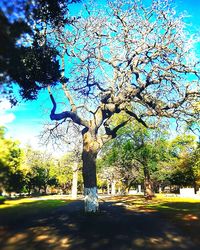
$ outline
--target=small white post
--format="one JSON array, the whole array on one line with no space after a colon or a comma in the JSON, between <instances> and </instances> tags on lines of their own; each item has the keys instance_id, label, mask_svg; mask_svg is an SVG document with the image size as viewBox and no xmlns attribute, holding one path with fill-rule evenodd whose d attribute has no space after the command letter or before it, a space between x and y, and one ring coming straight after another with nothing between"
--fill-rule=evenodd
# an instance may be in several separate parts
<instances>
[{"instance_id":1,"label":"small white post","mask_svg":"<svg viewBox=\"0 0 200 250\"><path fill-rule=\"evenodd\" d=\"M116 183L116 181L114 179L111 184L111 195L115 195L116 193L115 187Z\"/></svg>"}]
</instances>

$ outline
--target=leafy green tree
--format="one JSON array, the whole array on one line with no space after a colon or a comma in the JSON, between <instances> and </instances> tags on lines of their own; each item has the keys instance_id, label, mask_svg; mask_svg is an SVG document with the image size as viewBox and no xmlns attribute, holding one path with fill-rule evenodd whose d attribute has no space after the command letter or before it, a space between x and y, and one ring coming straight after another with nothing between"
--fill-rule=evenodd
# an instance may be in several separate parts
<instances>
[{"instance_id":1,"label":"leafy green tree","mask_svg":"<svg viewBox=\"0 0 200 250\"><path fill-rule=\"evenodd\" d=\"M194 186L196 189L196 183L199 177L199 154L198 156L199 145L196 149L195 137L191 135L182 134L171 140L167 140L169 134L160 130L149 130L136 124L129 122L125 127L120 130L117 137L103 148L100 167L101 166L108 168L108 173L111 174L106 176L110 178L112 172L111 169L114 165L117 169L115 172L115 177L120 172L124 178L124 182L128 188L128 183L131 183L130 172L132 170L132 166L136 166L133 170L133 182L143 179L144 181L144 187L145 195L152 196L154 190L158 191L168 185L185 186ZM141 179L141 170L143 170L143 176Z\"/></svg>"},{"instance_id":2,"label":"leafy green tree","mask_svg":"<svg viewBox=\"0 0 200 250\"><path fill-rule=\"evenodd\" d=\"M78 153L74 151L66 154L58 160L57 168L56 171L55 169L56 177L64 192L69 192L71 193L73 198L76 198L77 196L78 188L80 192L81 189L82 191L82 181L81 172L79 171L81 168L81 164L79 152ZM73 182L75 186L74 189L73 191Z\"/></svg>"},{"instance_id":3,"label":"leafy green tree","mask_svg":"<svg viewBox=\"0 0 200 250\"><path fill-rule=\"evenodd\" d=\"M24 171L18 170L14 172L10 171L7 176L7 179L5 187L7 192L21 193L26 192L26 179L23 172Z\"/></svg>"},{"instance_id":4,"label":"leafy green tree","mask_svg":"<svg viewBox=\"0 0 200 250\"><path fill-rule=\"evenodd\" d=\"M17 192L21 192L23 190L24 184L24 176L22 170L21 171L22 157L23 153L19 146L19 142L15 141L11 139L7 139L5 136L5 131L7 130L3 127L0 127L0 187L1 193L3 189L9 192L13 191Z\"/></svg>"},{"instance_id":5,"label":"leafy green tree","mask_svg":"<svg viewBox=\"0 0 200 250\"><path fill-rule=\"evenodd\" d=\"M200 186L200 143L198 142L196 150L195 150L191 156L191 161L193 169L193 171L195 178L196 183L199 188Z\"/></svg>"},{"instance_id":6,"label":"leafy green tree","mask_svg":"<svg viewBox=\"0 0 200 250\"><path fill-rule=\"evenodd\" d=\"M28 193L37 193L35 192L42 193L40 192L46 193L48 185L49 186L58 186L58 184L56 178L56 174L54 170L55 168L55 161L50 155L43 152L37 150L33 150L31 147L27 147L25 150L24 169L24 170L26 174L26 185Z\"/></svg>"},{"instance_id":7,"label":"leafy green tree","mask_svg":"<svg viewBox=\"0 0 200 250\"><path fill-rule=\"evenodd\" d=\"M101 154L101 158L98 161L98 172L100 172L102 178L107 179L110 183L117 182L121 184L122 192L126 192L130 189L132 185L138 183L141 179L141 165L134 157L133 149L134 151L133 145L128 138L128 134L126 138L124 133L122 138L118 137L104 147Z\"/></svg>"},{"instance_id":8,"label":"leafy green tree","mask_svg":"<svg viewBox=\"0 0 200 250\"><path fill-rule=\"evenodd\" d=\"M18 84L22 97L26 99L35 99L39 90L50 84L55 85L61 75L59 67L59 63L57 58L58 52L56 49L56 44L53 45L46 41L47 29L63 29L64 25L72 23L72 19L68 15L68 4L75 2L79 0L33 0L29 1L21 0L10 1L2 0L0 7L0 23L1 27L0 36L0 84L3 85L3 94L7 95L14 104L16 103L16 99L13 95L13 82Z\"/></svg>"},{"instance_id":9,"label":"leafy green tree","mask_svg":"<svg viewBox=\"0 0 200 250\"><path fill-rule=\"evenodd\" d=\"M196 180L194 166L193 161L192 163L192 158L193 158L195 163L196 161L195 157L192 157L197 155L194 153L198 151L198 149L195 150L196 146L195 136L187 135L183 134L183 135L178 136L173 140L170 143L169 148L169 152L171 155L171 162L172 168L170 173L169 171L169 175L168 178L171 183L172 184L177 185L181 187L192 186L196 189Z\"/></svg>"},{"instance_id":10,"label":"leafy green tree","mask_svg":"<svg viewBox=\"0 0 200 250\"><path fill-rule=\"evenodd\" d=\"M73 172L72 167L73 163L71 160L71 155L69 154L65 154L64 156L57 160L56 166L54 172L55 170L55 175L64 193L70 192L70 191L72 184L72 180Z\"/></svg>"},{"instance_id":11,"label":"leafy green tree","mask_svg":"<svg viewBox=\"0 0 200 250\"><path fill-rule=\"evenodd\" d=\"M152 196L155 185L156 182L158 186L162 181L166 175L162 175L160 170L161 163L165 162L168 158L168 154L166 150L167 142L167 134L162 133L158 129L157 131L149 130L138 124L133 122L129 122L125 127L120 130L117 137L109 144L103 150L102 164L108 167L113 165L117 167L123 181L124 185L126 189L130 189L131 185L135 183L139 183L144 182L144 191L146 196Z\"/></svg>"}]
</instances>

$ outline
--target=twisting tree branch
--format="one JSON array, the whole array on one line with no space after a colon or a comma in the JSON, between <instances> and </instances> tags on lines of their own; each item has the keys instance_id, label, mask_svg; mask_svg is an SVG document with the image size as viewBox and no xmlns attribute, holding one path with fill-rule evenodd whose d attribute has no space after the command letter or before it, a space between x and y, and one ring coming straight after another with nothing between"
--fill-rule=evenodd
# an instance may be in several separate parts
<instances>
[{"instance_id":1,"label":"twisting tree branch","mask_svg":"<svg viewBox=\"0 0 200 250\"><path fill-rule=\"evenodd\" d=\"M53 107L51 111L50 116L51 120L56 120L56 121L64 119L69 118L75 123L79 125L81 125L85 127L88 127L88 122L82 119L75 113L71 111L65 111L57 114L55 113L56 111L56 106L57 108L56 102L50 90L50 86L48 89L51 101L53 105Z\"/></svg>"}]
</instances>

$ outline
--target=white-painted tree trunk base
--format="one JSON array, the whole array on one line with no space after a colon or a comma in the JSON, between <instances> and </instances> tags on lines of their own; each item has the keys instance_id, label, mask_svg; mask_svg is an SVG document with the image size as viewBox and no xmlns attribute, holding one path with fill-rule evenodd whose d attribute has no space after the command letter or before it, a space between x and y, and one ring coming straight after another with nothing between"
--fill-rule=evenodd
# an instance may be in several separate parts
<instances>
[{"instance_id":1,"label":"white-painted tree trunk base","mask_svg":"<svg viewBox=\"0 0 200 250\"><path fill-rule=\"evenodd\" d=\"M84 197L85 203L85 212L94 213L98 211L99 209L98 196L97 191L97 187L92 187L94 188L84 188L84 193L85 199Z\"/></svg>"}]
</instances>

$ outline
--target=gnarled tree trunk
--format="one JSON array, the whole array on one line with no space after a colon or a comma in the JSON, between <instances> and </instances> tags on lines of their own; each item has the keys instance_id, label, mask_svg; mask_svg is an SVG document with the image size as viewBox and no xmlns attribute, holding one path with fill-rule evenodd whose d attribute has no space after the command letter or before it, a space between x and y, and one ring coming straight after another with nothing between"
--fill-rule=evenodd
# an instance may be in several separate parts
<instances>
[{"instance_id":1,"label":"gnarled tree trunk","mask_svg":"<svg viewBox=\"0 0 200 250\"><path fill-rule=\"evenodd\" d=\"M99 148L98 144L95 140L95 138L90 132L86 132L83 136L83 150L82 154L83 168L83 174L84 190L85 208L85 212L97 212L99 208L98 199L97 187L96 168L96 160Z\"/></svg>"},{"instance_id":2,"label":"gnarled tree trunk","mask_svg":"<svg viewBox=\"0 0 200 250\"><path fill-rule=\"evenodd\" d=\"M144 195L146 198L150 198L150 199L154 196L153 185L152 180L151 182L150 174L148 168L149 167L144 166Z\"/></svg>"}]
</instances>

